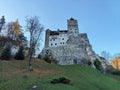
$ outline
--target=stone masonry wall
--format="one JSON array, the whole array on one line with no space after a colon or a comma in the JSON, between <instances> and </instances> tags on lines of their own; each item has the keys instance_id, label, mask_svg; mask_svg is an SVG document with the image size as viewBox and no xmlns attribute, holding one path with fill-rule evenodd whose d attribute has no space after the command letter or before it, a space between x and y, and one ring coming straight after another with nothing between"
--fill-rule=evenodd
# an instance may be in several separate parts
<instances>
[{"instance_id":1,"label":"stone masonry wall","mask_svg":"<svg viewBox=\"0 0 120 90\"><path fill-rule=\"evenodd\" d=\"M52 54L54 58L58 61L58 64L65 65L77 63L77 64L81 64L83 61L84 60L92 60L96 58L96 55L91 46L89 42L89 38L88 40L87 35L86 33L84 34L79 34L76 36L73 35L69 37L68 42L67 40L67 45L63 46L54 47L48 48L44 48L41 54L42 54L43 58L45 55L46 50L49 50Z\"/></svg>"}]
</instances>

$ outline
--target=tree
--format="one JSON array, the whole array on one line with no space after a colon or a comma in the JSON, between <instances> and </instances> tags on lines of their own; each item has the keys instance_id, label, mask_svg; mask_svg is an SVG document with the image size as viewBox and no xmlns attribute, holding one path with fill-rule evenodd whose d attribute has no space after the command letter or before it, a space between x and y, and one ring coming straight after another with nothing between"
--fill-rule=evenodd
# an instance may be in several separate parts
<instances>
[{"instance_id":1,"label":"tree","mask_svg":"<svg viewBox=\"0 0 120 90\"><path fill-rule=\"evenodd\" d=\"M24 60L25 59L25 55L23 46L20 46L19 50L18 51L15 56L15 59L18 60Z\"/></svg>"},{"instance_id":2,"label":"tree","mask_svg":"<svg viewBox=\"0 0 120 90\"><path fill-rule=\"evenodd\" d=\"M105 51L102 51L101 54L101 56L107 60L110 60L112 57L110 53Z\"/></svg>"},{"instance_id":3,"label":"tree","mask_svg":"<svg viewBox=\"0 0 120 90\"><path fill-rule=\"evenodd\" d=\"M2 18L0 20L0 33L5 23L5 17L3 15Z\"/></svg>"},{"instance_id":4,"label":"tree","mask_svg":"<svg viewBox=\"0 0 120 90\"><path fill-rule=\"evenodd\" d=\"M32 61L33 57L32 57L35 53L37 47L39 43L41 34L42 34L42 32L44 29L42 25L40 24L39 20L40 19L36 16L32 17L27 17L26 20L26 29L29 33L30 34L30 38L29 42L30 40L29 47L30 45L29 54L29 66L28 70L31 71L33 70L32 65Z\"/></svg>"},{"instance_id":5,"label":"tree","mask_svg":"<svg viewBox=\"0 0 120 90\"><path fill-rule=\"evenodd\" d=\"M19 25L18 18L13 24L14 33L17 37L18 36L22 34L21 30L23 30L20 28L23 28Z\"/></svg>"},{"instance_id":6,"label":"tree","mask_svg":"<svg viewBox=\"0 0 120 90\"><path fill-rule=\"evenodd\" d=\"M20 33L22 34L18 35L17 40L19 43L19 45L23 45L23 47L26 43L26 46L28 42L26 36L25 38L24 33Z\"/></svg>"},{"instance_id":7,"label":"tree","mask_svg":"<svg viewBox=\"0 0 120 90\"><path fill-rule=\"evenodd\" d=\"M4 60L10 60L11 56L11 47L8 43L5 48L3 50L1 54L1 59Z\"/></svg>"},{"instance_id":8,"label":"tree","mask_svg":"<svg viewBox=\"0 0 120 90\"><path fill-rule=\"evenodd\" d=\"M7 34L9 34L7 36L13 40L15 40L19 37L18 36L22 34L22 33L21 29L22 31L21 27L22 28L19 24L18 19L14 22L9 22L6 27L8 32Z\"/></svg>"},{"instance_id":9,"label":"tree","mask_svg":"<svg viewBox=\"0 0 120 90\"><path fill-rule=\"evenodd\" d=\"M97 59L94 60L94 64L96 68L96 69L101 70L101 62Z\"/></svg>"},{"instance_id":10,"label":"tree","mask_svg":"<svg viewBox=\"0 0 120 90\"><path fill-rule=\"evenodd\" d=\"M44 59L47 63L55 64L59 63L58 62L53 56L52 52L50 50L46 50L45 56Z\"/></svg>"}]
</instances>

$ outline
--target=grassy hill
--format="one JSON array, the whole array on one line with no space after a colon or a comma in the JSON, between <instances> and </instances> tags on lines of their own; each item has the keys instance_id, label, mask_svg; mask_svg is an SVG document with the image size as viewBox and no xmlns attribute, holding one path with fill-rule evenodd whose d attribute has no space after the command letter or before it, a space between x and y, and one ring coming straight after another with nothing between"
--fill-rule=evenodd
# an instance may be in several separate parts
<instances>
[{"instance_id":1,"label":"grassy hill","mask_svg":"<svg viewBox=\"0 0 120 90\"><path fill-rule=\"evenodd\" d=\"M28 72L27 70L28 66L28 62L27 60L21 61L11 60L13 61L0 61L0 90L31 90L31 88L33 85L37 85L38 86L37 90L120 90L120 77L107 74L105 74L105 75L95 69L92 68L88 66L72 65L65 66L55 65L48 64L41 60L34 60L33 63L33 67L34 71L32 72ZM49 82L53 79L58 78L61 77L65 77L71 80L72 85L62 84L52 84Z\"/></svg>"}]
</instances>

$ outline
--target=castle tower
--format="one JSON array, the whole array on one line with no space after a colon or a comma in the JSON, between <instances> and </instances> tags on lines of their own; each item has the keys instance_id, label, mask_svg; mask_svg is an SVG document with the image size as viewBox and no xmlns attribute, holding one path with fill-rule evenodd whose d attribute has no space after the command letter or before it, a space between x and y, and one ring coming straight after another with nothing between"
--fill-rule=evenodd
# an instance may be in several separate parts
<instances>
[{"instance_id":1,"label":"castle tower","mask_svg":"<svg viewBox=\"0 0 120 90\"><path fill-rule=\"evenodd\" d=\"M48 48L49 46L49 40L50 30L48 29L46 30L45 41L45 48Z\"/></svg>"},{"instance_id":2,"label":"castle tower","mask_svg":"<svg viewBox=\"0 0 120 90\"><path fill-rule=\"evenodd\" d=\"M77 20L76 20L72 18L71 17L68 21L67 19L67 27L69 34L78 34L79 32L79 30Z\"/></svg>"}]
</instances>

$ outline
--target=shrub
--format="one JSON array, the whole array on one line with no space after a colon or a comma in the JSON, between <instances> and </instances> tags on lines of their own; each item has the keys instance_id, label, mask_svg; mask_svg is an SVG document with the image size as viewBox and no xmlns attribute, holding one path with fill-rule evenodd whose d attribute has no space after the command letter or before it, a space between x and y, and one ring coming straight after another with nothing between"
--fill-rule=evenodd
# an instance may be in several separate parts
<instances>
[{"instance_id":1,"label":"shrub","mask_svg":"<svg viewBox=\"0 0 120 90\"><path fill-rule=\"evenodd\" d=\"M120 71L118 70L115 71L110 73L116 75L120 75Z\"/></svg>"},{"instance_id":2,"label":"shrub","mask_svg":"<svg viewBox=\"0 0 120 90\"><path fill-rule=\"evenodd\" d=\"M6 45L6 46L3 50L1 54L1 59L4 60L10 60L11 58L11 46L10 45Z\"/></svg>"},{"instance_id":3,"label":"shrub","mask_svg":"<svg viewBox=\"0 0 120 90\"><path fill-rule=\"evenodd\" d=\"M90 66L92 64L90 60L88 60L88 65Z\"/></svg>"},{"instance_id":4,"label":"shrub","mask_svg":"<svg viewBox=\"0 0 120 90\"><path fill-rule=\"evenodd\" d=\"M44 60L49 63L53 63L57 64L57 60L53 57L52 53L48 50L47 50L45 55Z\"/></svg>"},{"instance_id":5,"label":"shrub","mask_svg":"<svg viewBox=\"0 0 120 90\"><path fill-rule=\"evenodd\" d=\"M19 50L18 51L15 56L15 59L18 60L24 60L25 59L24 50L23 46L20 46Z\"/></svg>"},{"instance_id":6,"label":"shrub","mask_svg":"<svg viewBox=\"0 0 120 90\"><path fill-rule=\"evenodd\" d=\"M38 59L42 59L42 57L40 53L38 56Z\"/></svg>"},{"instance_id":7,"label":"shrub","mask_svg":"<svg viewBox=\"0 0 120 90\"><path fill-rule=\"evenodd\" d=\"M75 59L73 60L74 64L77 64L77 59Z\"/></svg>"},{"instance_id":8,"label":"shrub","mask_svg":"<svg viewBox=\"0 0 120 90\"><path fill-rule=\"evenodd\" d=\"M96 68L96 69L101 70L101 62L97 59L94 60L94 64Z\"/></svg>"},{"instance_id":9,"label":"shrub","mask_svg":"<svg viewBox=\"0 0 120 90\"><path fill-rule=\"evenodd\" d=\"M54 79L50 82L53 84L63 83L64 84L70 84L71 82L72 81L64 77L61 77L57 79Z\"/></svg>"}]
</instances>

